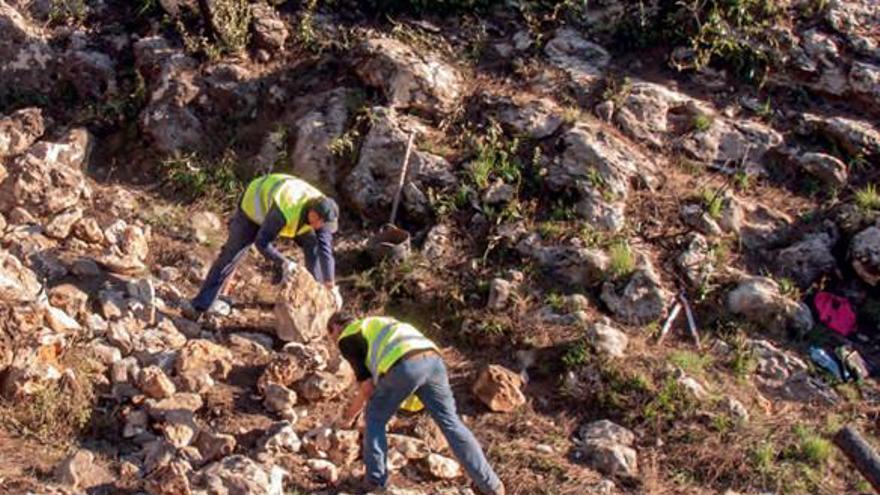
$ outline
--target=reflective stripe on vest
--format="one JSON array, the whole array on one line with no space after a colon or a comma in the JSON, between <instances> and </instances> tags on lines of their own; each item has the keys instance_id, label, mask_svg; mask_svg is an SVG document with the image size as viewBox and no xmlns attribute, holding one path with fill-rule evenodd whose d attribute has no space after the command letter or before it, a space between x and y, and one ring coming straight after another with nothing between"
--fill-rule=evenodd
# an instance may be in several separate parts
<instances>
[{"instance_id":1,"label":"reflective stripe on vest","mask_svg":"<svg viewBox=\"0 0 880 495\"><path fill-rule=\"evenodd\" d=\"M304 207L309 201L324 196L321 192L304 181L285 174L271 174L253 180L249 185L242 199L241 208L250 219L261 225L273 204L278 206L287 221L288 222L278 235L286 237L294 237L312 231L311 227L307 223L299 227Z\"/></svg>"},{"instance_id":2,"label":"reflective stripe on vest","mask_svg":"<svg viewBox=\"0 0 880 495\"><path fill-rule=\"evenodd\" d=\"M357 321L348 326L339 337L341 339L361 331L367 341L368 351L365 364L371 373L374 383L385 373L405 354L414 350L437 349L436 345L415 328L408 324L400 322L392 318L373 317Z\"/></svg>"}]
</instances>

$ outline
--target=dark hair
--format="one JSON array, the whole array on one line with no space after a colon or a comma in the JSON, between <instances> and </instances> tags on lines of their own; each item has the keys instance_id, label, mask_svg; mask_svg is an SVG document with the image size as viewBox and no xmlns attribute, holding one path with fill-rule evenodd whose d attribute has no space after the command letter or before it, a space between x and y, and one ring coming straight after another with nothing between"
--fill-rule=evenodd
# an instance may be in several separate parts
<instances>
[{"instance_id":1,"label":"dark hair","mask_svg":"<svg viewBox=\"0 0 880 495\"><path fill-rule=\"evenodd\" d=\"M327 326L328 330L332 329L334 326L338 326L345 327L352 323L355 319L354 315L350 313L341 311L334 314L328 321Z\"/></svg>"}]
</instances>

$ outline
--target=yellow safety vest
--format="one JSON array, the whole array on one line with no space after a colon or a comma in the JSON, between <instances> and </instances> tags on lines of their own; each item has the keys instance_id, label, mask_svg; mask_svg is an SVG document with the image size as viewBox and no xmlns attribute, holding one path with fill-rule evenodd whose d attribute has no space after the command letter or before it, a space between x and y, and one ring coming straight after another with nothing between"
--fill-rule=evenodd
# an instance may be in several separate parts
<instances>
[{"instance_id":1,"label":"yellow safety vest","mask_svg":"<svg viewBox=\"0 0 880 495\"><path fill-rule=\"evenodd\" d=\"M347 326L340 336L338 340L361 332L367 341L368 351L365 363L372 375L373 382L376 383L381 375L385 373L404 355L415 350L438 349L436 345L413 326L389 317L368 317L354 322Z\"/></svg>"},{"instance_id":2,"label":"yellow safety vest","mask_svg":"<svg viewBox=\"0 0 880 495\"><path fill-rule=\"evenodd\" d=\"M306 223L301 228L300 223L304 206L311 200L325 196L319 190L302 180L286 174L269 174L252 180L248 186L242 199L241 207L247 217L258 224L262 224L273 204L277 205L285 218L286 224L278 235L285 237L295 237L311 231L311 227Z\"/></svg>"}]
</instances>

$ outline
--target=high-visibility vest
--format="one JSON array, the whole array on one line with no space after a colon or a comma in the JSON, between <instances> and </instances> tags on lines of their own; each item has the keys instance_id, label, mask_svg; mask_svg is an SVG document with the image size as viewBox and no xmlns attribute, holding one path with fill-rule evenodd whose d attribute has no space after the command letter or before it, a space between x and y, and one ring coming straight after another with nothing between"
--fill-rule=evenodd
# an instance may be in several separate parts
<instances>
[{"instance_id":1,"label":"high-visibility vest","mask_svg":"<svg viewBox=\"0 0 880 495\"><path fill-rule=\"evenodd\" d=\"M262 224L272 206L277 204L287 223L278 235L285 237L294 237L308 232L312 230L307 222L300 226L304 206L310 201L324 196L320 191L306 182L290 175L282 174L269 174L252 180L248 186L242 199L241 208L248 218L258 224Z\"/></svg>"},{"instance_id":2,"label":"high-visibility vest","mask_svg":"<svg viewBox=\"0 0 880 495\"><path fill-rule=\"evenodd\" d=\"M416 350L438 349L436 345L413 326L389 317L368 317L354 322L347 326L340 335L339 340L349 336L361 333L367 341L368 350L365 363L372 375L373 383L377 382L379 377L390 369L401 357L410 352Z\"/></svg>"}]
</instances>

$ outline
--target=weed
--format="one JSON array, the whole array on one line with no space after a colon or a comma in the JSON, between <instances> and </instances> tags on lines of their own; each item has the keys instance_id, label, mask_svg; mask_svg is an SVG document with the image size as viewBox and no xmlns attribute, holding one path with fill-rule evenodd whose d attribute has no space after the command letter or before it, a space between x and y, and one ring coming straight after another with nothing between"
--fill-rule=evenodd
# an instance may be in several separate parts
<instances>
[{"instance_id":1,"label":"weed","mask_svg":"<svg viewBox=\"0 0 880 495\"><path fill-rule=\"evenodd\" d=\"M48 17L50 23L55 24L79 24L84 21L88 13L88 7L85 0L51 0L50 3Z\"/></svg>"},{"instance_id":2,"label":"weed","mask_svg":"<svg viewBox=\"0 0 880 495\"><path fill-rule=\"evenodd\" d=\"M700 198L703 208L710 217L717 220L721 218L722 215L724 202L722 196L716 191L709 189L703 189L700 194Z\"/></svg>"},{"instance_id":3,"label":"weed","mask_svg":"<svg viewBox=\"0 0 880 495\"><path fill-rule=\"evenodd\" d=\"M832 454L833 446L831 442L817 434L812 430L802 425L798 425L793 429L798 441L795 451L789 453L794 455L799 459L815 466L825 465Z\"/></svg>"},{"instance_id":4,"label":"weed","mask_svg":"<svg viewBox=\"0 0 880 495\"><path fill-rule=\"evenodd\" d=\"M237 176L235 170L237 159L232 151L228 150L217 164L209 163L195 154L191 154L169 159L162 163L162 168L166 183L183 195L187 201L194 201L198 199L205 199L212 203L217 203L218 208L228 208L243 191L244 185Z\"/></svg>"},{"instance_id":5,"label":"weed","mask_svg":"<svg viewBox=\"0 0 880 495\"><path fill-rule=\"evenodd\" d=\"M628 77L618 78L620 77L608 77L605 82L605 87L602 94L602 100L611 101L617 106L621 106L623 102L629 95L632 89L632 80Z\"/></svg>"},{"instance_id":6,"label":"weed","mask_svg":"<svg viewBox=\"0 0 880 495\"><path fill-rule=\"evenodd\" d=\"M138 0L138 5L136 9L136 13L137 17L143 17L160 11L161 7L158 0Z\"/></svg>"},{"instance_id":7,"label":"weed","mask_svg":"<svg viewBox=\"0 0 880 495\"><path fill-rule=\"evenodd\" d=\"M590 348L586 341L580 340L569 345L562 357L561 360L565 368L570 370L584 365L590 361Z\"/></svg>"},{"instance_id":8,"label":"weed","mask_svg":"<svg viewBox=\"0 0 880 495\"><path fill-rule=\"evenodd\" d=\"M214 0L212 4L212 15L214 24L223 52L228 53L238 53L247 46L249 39L249 29L252 16L248 0Z\"/></svg>"},{"instance_id":9,"label":"weed","mask_svg":"<svg viewBox=\"0 0 880 495\"><path fill-rule=\"evenodd\" d=\"M703 132L708 131L711 127L713 123L713 119L711 115L706 114L702 113L697 113L693 118L692 123L692 127L695 132Z\"/></svg>"},{"instance_id":10,"label":"weed","mask_svg":"<svg viewBox=\"0 0 880 495\"><path fill-rule=\"evenodd\" d=\"M654 399L644 407L642 414L645 419L651 421L671 421L691 414L695 408L695 400L690 392L681 385L673 378L670 377L665 380L661 388L654 397Z\"/></svg>"},{"instance_id":11,"label":"weed","mask_svg":"<svg viewBox=\"0 0 880 495\"><path fill-rule=\"evenodd\" d=\"M605 234L588 223L584 223L578 231L578 236L583 242L586 247L598 247L604 245L607 241Z\"/></svg>"},{"instance_id":12,"label":"weed","mask_svg":"<svg viewBox=\"0 0 880 495\"><path fill-rule=\"evenodd\" d=\"M768 441L769 442L764 442L756 446L752 449L750 457L752 466L760 473L765 474L771 473L775 469L776 462L775 462L777 454L774 444Z\"/></svg>"},{"instance_id":13,"label":"weed","mask_svg":"<svg viewBox=\"0 0 880 495\"><path fill-rule=\"evenodd\" d=\"M314 25L314 16L318 4L318 0L307 0L303 9L296 27L296 38L302 46L314 51L317 46L317 36Z\"/></svg>"},{"instance_id":14,"label":"weed","mask_svg":"<svg viewBox=\"0 0 880 495\"><path fill-rule=\"evenodd\" d=\"M735 423L731 417L725 414L719 414L712 417L711 422L711 428L720 433L724 433L728 432L733 429Z\"/></svg>"},{"instance_id":15,"label":"weed","mask_svg":"<svg viewBox=\"0 0 880 495\"><path fill-rule=\"evenodd\" d=\"M743 338L739 338L734 341L732 353L728 365L738 379L743 379L752 374L757 368L758 364L753 352L746 344Z\"/></svg>"},{"instance_id":16,"label":"weed","mask_svg":"<svg viewBox=\"0 0 880 495\"><path fill-rule=\"evenodd\" d=\"M851 157L848 164L848 168L853 171L865 171L870 167L870 163L863 153L860 152L855 155Z\"/></svg>"},{"instance_id":17,"label":"weed","mask_svg":"<svg viewBox=\"0 0 880 495\"><path fill-rule=\"evenodd\" d=\"M801 295L800 290L796 283L792 279L785 277L778 280L779 290L780 294L795 300L801 300Z\"/></svg>"},{"instance_id":18,"label":"weed","mask_svg":"<svg viewBox=\"0 0 880 495\"><path fill-rule=\"evenodd\" d=\"M748 190L751 184L751 176L747 172L742 170L739 170L734 173L733 180L737 190L741 191Z\"/></svg>"},{"instance_id":19,"label":"weed","mask_svg":"<svg viewBox=\"0 0 880 495\"><path fill-rule=\"evenodd\" d=\"M711 366L714 360L711 355L703 355L690 351L676 351L669 355L670 362L684 371L689 374L701 375L705 373L706 369Z\"/></svg>"},{"instance_id":20,"label":"weed","mask_svg":"<svg viewBox=\"0 0 880 495\"><path fill-rule=\"evenodd\" d=\"M635 257L630 247L626 241L621 240L612 244L609 249L609 273L613 279L618 280L627 277L635 271Z\"/></svg>"},{"instance_id":21,"label":"weed","mask_svg":"<svg viewBox=\"0 0 880 495\"><path fill-rule=\"evenodd\" d=\"M357 128L353 128L340 135L332 139L328 146L330 153L339 158L348 164L353 164L357 156L357 145L360 134Z\"/></svg>"},{"instance_id":22,"label":"weed","mask_svg":"<svg viewBox=\"0 0 880 495\"><path fill-rule=\"evenodd\" d=\"M0 418L22 434L31 435L44 442L63 442L83 431L90 421L95 399L95 392L88 376L97 372L94 366L94 361L83 347L74 347L59 358L62 367L73 371L73 379L64 378L45 384L25 400L15 402L8 405L0 403Z\"/></svg>"},{"instance_id":23,"label":"weed","mask_svg":"<svg viewBox=\"0 0 880 495\"><path fill-rule=\"evenodd\" d=\"M855 201L857 206L864 211L876 210L880 209L880 196L874 184L869 184L855 193Z\"/></svg>"},{"instance_id":24,"label":"weed","mask_svg":"<svg viewBox=\"0 0 880 495\"><path fill-rule=\"evenodd\" d=\"M565 311L566 301L565 297L561 294L554 292L547 294L544 300L544 304L549 306L554 311L558 313Z\"/></svg>"},{"instance_id":25,"label":"weed","mask_svg":"<svg viewBox=\"0 0 880 495\"><path fill-rule=\"evenodd\" d=\"M560 222L574 220L576 217L576 213L572 207L565 204L565 202L561 200L557 200L554 204L550 212L550 218L554 221Z\"/></svg>"},{"instance_id":26,"label":"weed","mask_svg":"<svg viewBox=\"0 0 880 495\"><path fill-rule=\"evenodd\" d=\"M568 106L563 109L562 115L562 119L565 124L569 125L573 125L582 119L583 113L581 109L575 106Z\"/></svg>"},{"instance_id":27,"label":"weed","mask_svg":"<svg viewBox=\"0 0 880 495\"><path fill-rule=\"evenodd\" d=\"M761 118L766 121L772 120L774 114L773 110L772 101L769 96L764 102L760 104L756 110L756 114Z\"/></svg>"},{"instance_id":28,"label":"weed","mask_svg":"<svg viewBox=\"0 0 880 495\"><path fill-rule=\"evenodd\" d=\"M477 157L471 162L468 170L471 181L480 192L488 187L493 177L497 177L510 184L514 184L518 187L521 181L521 165L515 154L520 143L516 138L509 142L505 141L500 126L495 122L491 122L486 134L477 138L475 144Z\"/></svg>"}]
</instances>

